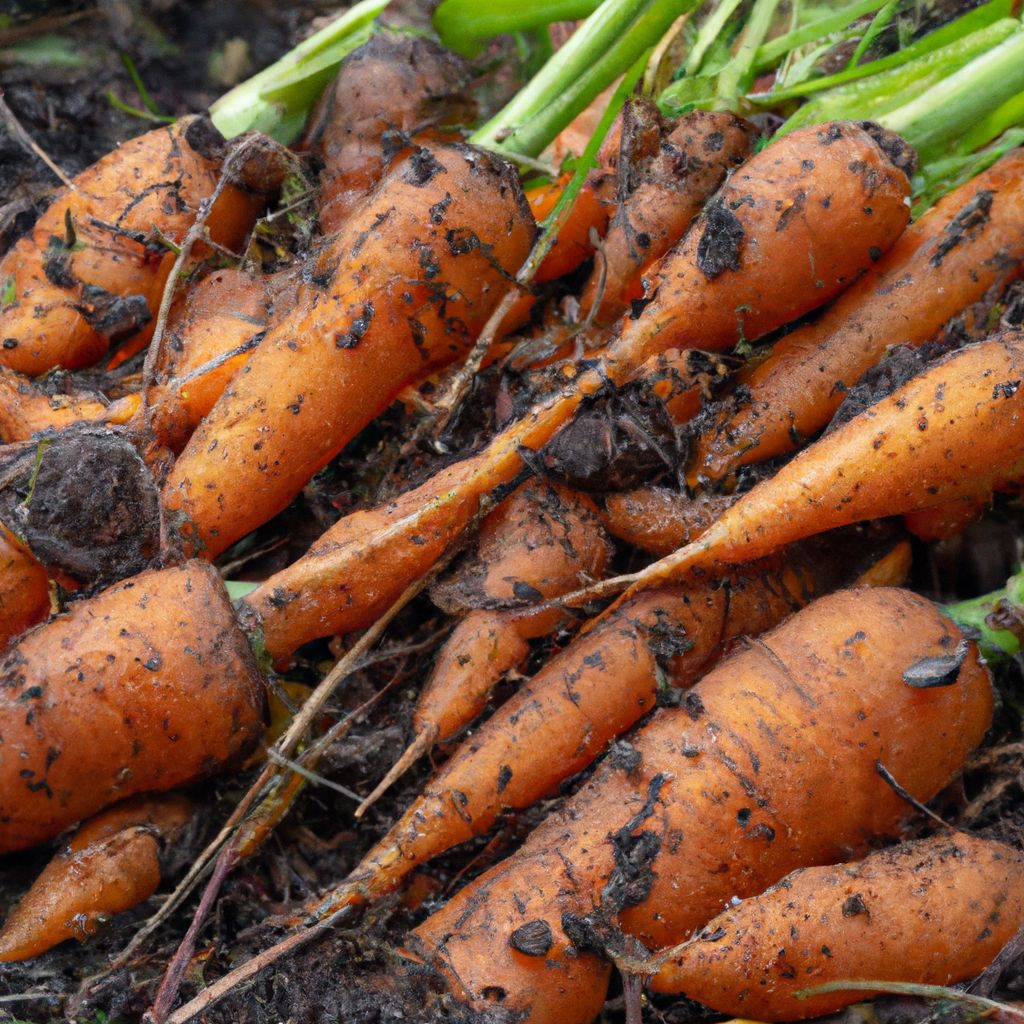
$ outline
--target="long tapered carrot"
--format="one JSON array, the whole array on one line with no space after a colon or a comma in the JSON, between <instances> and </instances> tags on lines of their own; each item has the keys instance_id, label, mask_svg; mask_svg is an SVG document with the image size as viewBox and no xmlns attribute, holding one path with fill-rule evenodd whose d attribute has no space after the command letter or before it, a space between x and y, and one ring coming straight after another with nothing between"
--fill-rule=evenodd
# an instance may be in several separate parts
<instances>
[{"instance_id":1,"label":"long tapered carrot","mask_svg":"<svg viewBox=\"0 0 1024 1024\"><path fill-rule=\"evenodd\" d=\"M474 836L485 833L505 810L527 808L587 765L613 740L655 707L662 689L691 686L721 655L727 642L741 635L757 635L808 602L813 596L853 581L864 566L837 544L791 550L783 556L710 581L645 593L602 618L528 682L458 749L383 839L366 856L349 880L316 907L315 916L328 915L347 900L358 901L395 889L415 866ZM876 581L883 585L902 582L906 556L890 560ZM862 540L859 550L871 563L879 548ZM892 541L882 539L879 550L888 552Z\"/></svg>"},{"instance_id":2,"label":"long tapered carrot","mask_svg":"<svg viewBox=\"0 0 1024 1024\"><path fill-rule=\"evenodd\" d=\"M206 563L192 562L178 568L144 572L89 599L76 602L67 613L24 635L0 658L0 718L4 722L0 764L0 851L21 849L50 838L74 822L121 798L151 790L166 790L193 781L242 758L261 734L265 687L246 638L236 624L229 599L217 573Z\"/></svg>"},{"instance_id":3,"label":"long tapered carrot","mask_svg":"<svg viewBox=\"0 0 1024 1024\"><path fill-rule=\"evenodd\" d=\"M1001 292L1008 282L1024 273L1024 149L1016 149L981 174L948 195L906 231L897 244L817 320L792 332L776 344L768 358L741 376L741 397L725 404L697 441L689 472L691 483L719 480L741 466L789 452L823 428L861 375L882 358L888 345L922 344L932 339L948 320L991 292Z\"/></svg>"},{"instance_id":4,"label":"long tapered carrot","mask_svg":"<svg viewBox=\"0 0 1024 1024\"><path fill-rule=\"evenodd\" d=\"M796 539L858 521L942 506L961 498L980 499L1024 476L1024 332L1005 332L949 355L890 395L806 449L772 476L741 497L697 540L630 577L608 584L609 589L628 581L633 591L665 582L695 568L758 558Z\"/></svg>"},{"instance_id":5,"label":"long tapered carrot","mask_svg":"<svg viewBox=\"0 0 1024 1024\"><path fill-rule=\"evenodd\" d=\"M418 150L396 167L310 265L295 310L265 338L190 440L168 478L163 498L170 515L179 519L188 545L210 558L285 507L312 476L408 384L420 380L465 352L502 297L505 283L527 256L534 228L513 170L498 158L461 144Z\"/></svg>"},{"instance_id":6,"label":"long tapered carrot","mask_svg":"<svg viewBox=\"0 0 1024 1024\"><path fill-rule=\"evenodd\" d=\"M127 142L77 177L54 201L29 233L0 262L0 364L34 376L56 367L77 368L96 362L113 342L151 332L165 282L175 258L172 246L178 245L196 218L201 202L212 195L218 182L225 143L207 118L188 117ZM231 249L238 246L251 228L265 197L230 183L221 194L206 221L212 240Z\"/></svg>"},{"instance_id":7,"label":"long tapered carrot","mask_svg":"<svg viewBox=\"0 0 1024 1024\"><path fill-rule=\"evenodd\" d=\"M527 1013L534 1024L589 1024L604 1000L609 967L595 952L624 932L652 949L679 942L735 896L753 895L797 867L827 863L865 848L873 837L897 834L911 809L878 767L917 800L927 800L949 781L987 730L992 714L992 688L975 650L932 604L903 590L846 591L818 601L760 640L749 643L702 680L679 708L662 710L634 736L629 758L611 758L565 807L541 826L518 852L476 880L411 934L409 949L440 971L454 993L479 1011L498 1001L505 1011ZM919 666L943 663L941 685L909 685L920 678Z\"/></svg>"},{"instance_id":8,"label":"long tapered carrot","mask_svg":"<svg viewBox=\"0 0 1024 1024\"><path fill-rule=\"evenodd\" d=\"M711 349L729 348L743 337L755 338L820 305L871 263L871 251L891 245L907 221L908 180L865 130L846 122L793 133L759 153L733 177L676 248L661 261L653 297L637 319L627 321L597 368L580 374L573 386L546 400L496 438L483 452L451 467L388 506L348 516L326 532L303 559L269 579L244 600L245 607L261 621L272 656L286 657L309 639L363 627L392 602L410 581L423 573L475 515L481 500L513 479L523 468L520 448L539 449L568 421L585 396L633 377L648 358L679 344ZM857 246L846 243L856 233Z\"/></svg>"}]
</instances>

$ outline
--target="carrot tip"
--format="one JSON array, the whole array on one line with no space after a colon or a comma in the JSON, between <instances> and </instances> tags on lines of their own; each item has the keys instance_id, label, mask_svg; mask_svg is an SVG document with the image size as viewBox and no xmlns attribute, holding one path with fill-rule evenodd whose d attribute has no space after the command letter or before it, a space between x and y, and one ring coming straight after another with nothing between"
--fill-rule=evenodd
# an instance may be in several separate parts
<instances>
[{"instance_id":1,"label":"carrot tip","mask_svg":"<svg viewBox=\"0 0 1024 1024\"><path fill-rule=\"evenodd\" d=\"M377 786L363 801L355 811L355 818L360 819L367 811L414 762L428 750L436 738L437 732L436 727L428 727L417 734L415 738Z\"/></svg>"}]
</instances>

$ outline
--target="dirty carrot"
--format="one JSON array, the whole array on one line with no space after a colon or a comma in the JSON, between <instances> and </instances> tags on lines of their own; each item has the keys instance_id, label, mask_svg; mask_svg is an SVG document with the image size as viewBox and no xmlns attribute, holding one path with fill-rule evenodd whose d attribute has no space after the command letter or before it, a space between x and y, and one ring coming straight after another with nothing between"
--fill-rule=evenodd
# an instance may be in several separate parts
<instances>
[{"instance_id":1,"label":"dirty carrot","mask_svg":"<svg viewBox=\"0 0 1024 1024\"><path fill-rule=\"evenodd\" d=\"M446 611L466 613L440 651L433 670L421 692L413 718L414 741L393 768L356 811L357 818L420 756L437 743L452 738L482 713L493 690L503 674L523 664L529 652L529 640L546 635L565 622L565 612L549 606L540 610L514 610L516 605L548 600L576 588L578 580L601 578L611 551L591 499L559 485L536 481L523 486L482 521L477 554L447 580L432 589L433 600Z\"/></svg>"},{"instance_id":2,"label":"dirty carrot","mask_svg":"<svg viewBox=\"0 0 1024 1024\"><path fill-rule=\"evenodd\" d=\"M757 132L753 125L730 114L697 110L664 127L655 107L634 101L625 107L617 167L618 201L601 248L602 258L585 285L580 300L582 313L601 323L615 322L626 311L630 300L642 297L641 273L677 243L710 196L718 189L726 176L750 155Z\"/></svg>"},{"instance_id":3,"label":"dirty carrot","mask_svg":"<svg viewBox=\"0 0 1024 1024\"><path fill-rule=\"evenodd\" d=\"M468 64L427 37L382 29L343 59L333 85L325 91L311 116L300 145L324 163L320 173L319 224L325 236L336 232L387 171L391 162L408 151L411 138L437 126L471 122L476 105L464 92L471 76Z\"/></svg>"},{"instance_id":4,"label":"dirty carrot","mask_svg":"<svg viewBox=\"0 0 1024 1024\"><path fill-rule=\"evenodd\" d=\"M269 333L190 440L164 485L164 501L170 515L180 520L187 547L211 558L287 506L311 476L326 464L408 384L422 379L466 351L501 298L504 284L528 254L534 227L513 170L500 159L463 145L420 148L396 167L309 266L294 311Z\"/></svg>"},{"instance_id":5,"label":"dirty carrot","mask_svg":"<svg viewBox=\"0 0 1024 1024\"><path fill-rule=\"evenodd\" d=\"M864 129L846 122L793 133L757 154L737 173L688 232L681 245L662 260L657 294L636 319L623 322L622 332L596 368L579 374L574 386L540 403L527 416L498 435L482 452L451 467L389 505L340 519L296 564L268 579L243 603L262 620L268 650L276 658L286 657L308 640L364 627L433 563L476 514L480 502L523 470L520 448L539 449L565 424L588 394L632 378L647 359L678 344L721 349L761 335L820 305L870 264L870 250L890 246L906 223L907 178ZM883 143L900 156L891 136L882 135ZM797 248L811 257L791 260ZM775 272L783 264L790 268L780 279ZM847 244L856 231L858 244ZM872 214L863 212L870 198Z\"/></svg>"},{"instance_id":6,"label":"dirty carrot","mask_svg":"<svg viewBox=\"0 0 1024 1024\"><path fill-rule=\"evenodd\" d=\"M0 962L29 959L69 939L86 940L106 918L135 906L155 893L161 878L161 865L170 847L191 819L193 808L191 802L181 796L135 797L103 812L78 829L43 871L0 929Z\"/></svg>"},{"instance_id":7,"label":"dirty carrot","mask_svg":"<svg viewBox=\"0 0 1024 1024\"><path fill-rule=\"evenodd\" d=\"M11 640L46 617L50 610L49 584L46 570L16 536L0 522L0 649L6 647Z\"/></svg>"},{"instance_id":8,"label":"dirty carrot","mask_svg":"<svg viewBox=\"0 0 1024 1024\"><path fill-rule=\"evenodd\" d=\"M144 791L170 789L201 778L228 764L239 763L261 734L265 687L246 638L235 622L232 607L217 573L205 563L191 562L177 568L144 572L89 599L75 602L68 612L23 636L0 658L0 715L5 723L0 771L0 851L22 849L54 836L69 825L122 798Z\"/></svg>"},{"instance_id":9,"label":"dirty carrot","mask_svg":"<svg viewBox=\"0 0 1024 1024\"><path fill-rule=\"evenodd\" d=\"M30 233L19 241L0 262L0 364L34 376L56 367L72 369L92 364L105 354L110 344L150 332L174 258L174 250L192 224L203 200L212 195L218 181L226 143L205 117L187 117L128 142L79 175L51 204ZM251 227L266 197L233 184L225 188L206 221L213 241L230 248L238 247Z\"/></svg>"},{"instance_id":10,"label":"dirty carrot","mask_svg":"<svg viewBox=\"0 0 1024 1024\"><path fill-rule=\"evenodd\" d=\"M976 499L1008 485L1024 475L1024 398L1019 387L1024 374L1024 332L1005 332L950 354L876 404L808 447L789 463L736 501L699 539L636 574L605 583L606 593L629 583L631 590L654 586L694 568L752 560L803 537L861 520L903 514L947 504L965 497Z\"/></svg>"},{"instance_id":11,"label":"dirty carrot","mask_svg":"<svg viewBox=\"0 0 1024 1024\"><path fill-rule=\"evenodd\" d=\"M698 439L688 474L692 485L719 480L742 466L791 451L823 428L861 375L882 358L888 346L905 343L919 345L931 340L948 320L992 292L997 294L1024 271L1024 149L1019 148L945 198L908 229L892 249L830 307L817 320L794 331L776 344L768 358L740 376L742 398L727 402Z\"/></svg>"},{"instance_id":12,"label":"dirty carrot","mask_svg":"<svg viewBox=\"0 0 1024 1024\"><path fill-rule=\"evenodd\" d=\"M4 367L0 367L0 440L7 443L27 440L37 433L48 430L58 430L71 424L88 422L121 425L128 423L138 408L139 401L136 395L127 395L112 402L105 401L101 395L81 392L47 394L45 389L24 375Z\"/></svg>"},{"instance_id":13,"label":"dirty carrot","mask_svg":"<svg viewBox=\"0 0 1024 1024\"><path fill-rule=\"evenodd\" d=\"M584 635L546 665L468 739L428 784L423 792L342 886L317 906L315 917L329 915L347 900L358 901L395 889L413 868L457 844L486 832L504 811L529 807L586 766L614 739L655 708L660 692L690 686L717 660L727 642L741 635L756 635L807 603L813 596L853 580L862 567L832 545L811 545L709 582L648 592L596 621ZM893 545L889 539L866 543L863 537L858 548L868 559ZM899 561L890 564L884 583L902 582Z\"/></svg>"},{"instance_id":14,"label":"dirty carrot","mask_svg":"<svg viewBox=\"0 0 1024 1024\"><path fill-rule=\"evenodd\" d=\"M657 556L667 555L700 536L737 499L733 496L708 494L690 498L678 491L662 486L647 486L628 491L607 495L601 514L605 527L613 536Z\"/></svg>"},{"instance_id":15,"label":"dirty carrot","mask_svg":"<svg viewBox=\"0 0 1024 1024\"><path fill-rule=\"evenodd\" d=\"M985 969L1024 923L1024 854L1009 845L960 833L946 834L874 852L862 861L795 871L761 895L742 901L710 920L693 939L655 959L662 964L651 984L659 992L680 992L720 1012L766 1021L790 1021L826 1015L865 998L863 990L801 998L800 991L835 980L875 980L950 985L973 977Z\"/></svg>"},{"instance_id":16,"label":"dirty carrot","mask_svg":"<svg viewBox=\"0 0 1024 1024\"><path fill-rule=\"evenodd\" d=\"M732 898L756 894L795 868L828 863L865 848L874 837L898 834L911 808L879 771L879 766L917 801L930 799L957 773L990 724L993 702L990 681L973 648L930 602L902 590L867 589L823 597L760 640L748 642L691 690L678 708L663 709L631 739L626 756L614 756L512 856L473 882L411 934L408 949L443 974L455 995L479 1010L500 1001L504 1011L527 1012L535 1024L588 1024L602 1007L610 967L592 951L621 940L622 931L652 949L682 941Z\"/></svg>"}]
</instances>

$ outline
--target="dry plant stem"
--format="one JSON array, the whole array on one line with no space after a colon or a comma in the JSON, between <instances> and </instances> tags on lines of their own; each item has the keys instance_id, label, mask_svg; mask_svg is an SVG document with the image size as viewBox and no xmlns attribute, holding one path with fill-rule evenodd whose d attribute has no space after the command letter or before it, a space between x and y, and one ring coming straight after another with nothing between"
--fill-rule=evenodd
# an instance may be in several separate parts
<instances>
[{"instance_id":1,"label":"dry plant stem","mask_svg":"<svg viewBox=\"0 0 1024 1024\"><path fill-rule=\"evenodd\" d=\"M163 977L151 1010L145 1015L144 1020L162 1024L175 998L182 978L194 951L197 937L224 880L238 860L237 840L233 838L221 851L191 923Z\"/></svg>"},{"instance_id":2,"label":"dry plant stem","mask_svg":"<svg viewBox=\"0 0 1024 1024\"><path fill-rule=\"evenodd\" d=\"M944 986L865 980L845 980L828 983L803 990L798 994L798 998L840 991L862 991L883 992L890 994L918 996L925 999L946 1000L978 1009L984 1015L998 1014L1024 1022L1024 1011L1014 1006Z\"/></svg>"},{"instance_id":3,"label":"dry plant stem","mask_svg":"<svg viewBox=\"0 0 1024 1024\"><path fill-rule=\"evenodd\" d=\"M162 1024L185 1024L204 1012L233 989L255 977L262 971L283 956L296 951L328 931L352 912L352 907L346 906L330 917L305 930L294 933L274 946L262 952L200 992L195 998L170 1015Z\"/></svg>"},{"instance_id":4,"label":"dry plant stem","mask_svg":"<svg viewBox=\"0 0 1024 1024\"><path fill-rule=\"evenodd\" d=\"M6 103L4 96L4 90L0 87L0 118L20 144L41 160L62 183L67 188L73 192L78 192L77 187L65 173L32 138L22 125Z\"/></svg>"}]
</instances>

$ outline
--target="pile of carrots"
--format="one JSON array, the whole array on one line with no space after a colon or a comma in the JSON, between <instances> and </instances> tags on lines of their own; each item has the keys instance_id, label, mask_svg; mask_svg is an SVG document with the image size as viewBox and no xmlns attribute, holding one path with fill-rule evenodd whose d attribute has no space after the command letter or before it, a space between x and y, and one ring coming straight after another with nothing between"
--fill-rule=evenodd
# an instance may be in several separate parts
<instances>
[{"instance_id":1,"label":"pile of carrots","mask_svg":"<svg viewBox=\"0 0 1024 1024\"><path fill-rule=\"evenodd\" d=\"M277 681L322 641L377 627L421 586L454 625L419 675L405 754L364 793L355 820L422 757L434 759L426 785L344 880L294 909L282 955L310 934L399 889L420 866L559 792L567 793L523 844L422 918L396 951L406 985L432 977L443 1005L504 1011L537 1024L589 1024L602 1010L613 968L736 1017L785 1021L826 1014L865 997L859 988L802 996L804 988L846 980L946 985L979 975L1024 925L1024 856L1012 840L945 827L907 843L919 811L962 772L992 726L994 687L974 633L909 589L912 533L926 541L954 536L1024 478L1024 331L998 327L999 300L1024 270L1024 149L1011 151L910 224L914 153L900 137L868 121L813 124L761 145L757 127L733 115L698 111L669 122L641 98L629 101L534 279L519 274L566 177L529 188L503 156L468 144L449 126L466 113L467 66L429 40L381 33L349 56L294 153L255 134L226 142L205 117L186 118L125 144L63 189L0 263L0 852L57 841L58 853L0 930L0 961L31 958L153 895L194 812L180 788L254 762ZM286 509L388 418L422 426L380 494L342 515L288 565L254 557L255 585L233 603L222 579L251 556L251 536ZM301 180L310 185L318 228L295 251L258 245ZM114 466L88 504L53 466ZM129 545L117 518L128 503L146 540ZM210 1003L209 993L170 1016L183 1023ZM213 985L224 993L246 978L244 966ZM306 743L330 726L311 712ZM103 557L70 557L71 539ZM261 770L288 775L287 757ZM379 82L395 91L383 111Z\"/></svg>"}]
</instances>

